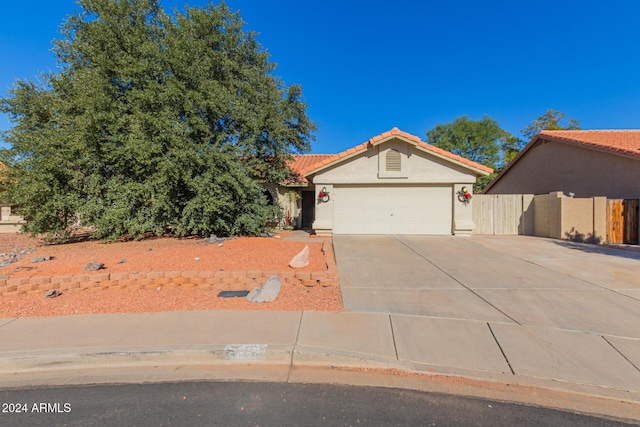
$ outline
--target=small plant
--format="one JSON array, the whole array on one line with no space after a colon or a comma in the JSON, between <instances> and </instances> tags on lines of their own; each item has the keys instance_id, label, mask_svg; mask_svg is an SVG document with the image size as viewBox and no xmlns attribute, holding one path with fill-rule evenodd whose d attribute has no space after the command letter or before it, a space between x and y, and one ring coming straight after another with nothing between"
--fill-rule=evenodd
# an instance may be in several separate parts
<instances>
[{"instance_id":1,"label":"small plant","mask_svg":"<svg viewBox=\"0 0 640 427\"><path fill-rule=\"evenodd\" d=\"M293 190L289 190L287 193L288 198L291 203L295 203L299 198L300 200L300 195L297 191Z\"/></svg>"},{"instance_id":2,"label":"small plant","mask_svg":"<svg viewBox=\"0 0 640 427\"><path fill-rule=\"evenodd\" d=\"M293 217L292 219L291 213L289 209L287 209L284 218L285 227L292 227Z\"/></svg>"}]
</instances>

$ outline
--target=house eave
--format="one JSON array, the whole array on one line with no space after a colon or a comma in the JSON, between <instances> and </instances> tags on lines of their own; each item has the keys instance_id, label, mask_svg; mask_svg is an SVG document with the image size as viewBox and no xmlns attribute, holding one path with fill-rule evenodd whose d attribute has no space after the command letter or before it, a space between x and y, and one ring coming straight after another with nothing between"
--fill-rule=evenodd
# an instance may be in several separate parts
<instances>
[{"instance_id":1,"label":"house eave","mask_svg":"<svg viewBox=\"0 0 640 427\"><path fill-rule=\"evenodd\" d=\"M447 162L471 171L478 176L487 176L494 172L492 169L486 170L480 169L439 153L433 149L428 147L426 143L399 135L394 134L375 141L369 141L361 145L366 147L358 149L356 147L346 151L344 155L337 158L331 161L321 165L303 174L304 177L308 179L317 173L341 163L361 154L374 147L385 143L393 139L398 139L412 145L422 152Z\"/></svg>"}]
</instances>

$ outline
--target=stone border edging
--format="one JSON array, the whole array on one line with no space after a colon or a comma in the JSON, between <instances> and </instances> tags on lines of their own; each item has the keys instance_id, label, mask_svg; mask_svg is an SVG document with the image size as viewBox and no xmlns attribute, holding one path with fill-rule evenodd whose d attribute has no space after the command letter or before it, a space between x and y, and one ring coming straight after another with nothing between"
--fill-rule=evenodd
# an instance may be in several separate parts
<instances>
[{"instance_id":1,"label":"stone border edging","mask_svg":"<svg viewBox=\"0 0 640 427\"><path fill-rule=\"evenodd\" d=\"M272 276L279 276L284 285L303 286L309 287L318 286L326 287L339 285L338 273L332 244L330 240L325 240L322 247L328 270L316 272L288 270L280 271L201 271L188 270L182 271L120 272L109 273L100 271L93 273L73 275L41 276L0 279L0 295L11 295L38 292L44 292L48 290L69 291L99 290L106 289L157 289L194 288L208 290L226 290L242 288L249 290L260 285Z\"/></svg>"}]
</instances>

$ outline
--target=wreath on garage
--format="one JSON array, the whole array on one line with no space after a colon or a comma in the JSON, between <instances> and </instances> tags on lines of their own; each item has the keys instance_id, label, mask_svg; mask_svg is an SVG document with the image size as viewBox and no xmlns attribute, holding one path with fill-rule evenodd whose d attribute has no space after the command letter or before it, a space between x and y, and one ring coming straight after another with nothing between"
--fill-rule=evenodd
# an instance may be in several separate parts
<instances>
[{"instance_id":1,"label":"wreath on garage","mask_svg":"<svg viewBox=\"0 0 640 427\"><path fill-rule=\"evenodd\" d=\"M330 199L330 197L328 191L327 192L326 187L323 187L321 191L318 194L318 201L324 203L328 202Z\"/></svg>"},{"instance_id":2,"label":"wreath on garage","mask_svg":"<svg viewBox=\"0 0 640 427\"><path fill-rule=\"evenodd\" d=\"M466 205L468 205L472 198L472 194L468 192L467 187L462 187L460 191L457 192L458 198L459 201Z\"/></svg>"}]
</instances>

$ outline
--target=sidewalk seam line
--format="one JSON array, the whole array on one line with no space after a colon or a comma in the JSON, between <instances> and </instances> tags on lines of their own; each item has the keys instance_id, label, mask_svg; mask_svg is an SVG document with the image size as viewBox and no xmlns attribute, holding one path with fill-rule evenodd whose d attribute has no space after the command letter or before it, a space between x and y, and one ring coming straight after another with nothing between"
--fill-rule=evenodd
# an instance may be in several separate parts
<instances>
[{"instance_id":1,"label":"sidewalk seam line","mask_svg":"<svg viewBox=\"0 0 640 427\"><path fill-rule=\"evenodd\" d=\"M608 344L629 363L637 370L640 371L640 367L637 366L619 350L615 346L615 345L610 342L605 336L601 335L600 335L603 340Z\"/></svg>"},{"instance_id":2,"label":"sidewalk seam line","mask_svg":"<svg viewBox=\"0 0 640 427\"><path fill-rule=\"evenodd\" d=\"M615 290L579 277L573 275L569 273L565 273L547 266L539 264L535 262L537 260L532 260L516 257L516 258L535 266L545 269L549 271L569 277L573 279L578 280L598 288L603 291L612 291L615 293L620 293ZM555 260L557 259L550 258L548 260ZM585 289L585 291L589 291L589 289ZM627 296L629 295L621 294Z\"/></svg>"},{"instance_id":3,"label":"sidewalk seam line","mask_svg":"<svg viewBox=\"0 0 640 427\"><path fill-rule=\"evenodd\" d=\"M19 319L19 317L14 317L16 318L13 318L9 321L0 326L0 327L4 327L11 324Z\"/></svg>"},{"instance_id":4,"label":"sidewalk seam line","mask_svg":"<svg viewBox=\"0 0 640 427\"><path fill-rule=\"evenodd\" d=\"M391 318L391 314L388 314L391 331L392 339L393 342L396 359L397 360L399 360L397 346L395 338L395 334L393 326L393 323Z\"/></svg>"},{"instance_id":5,"label":"sidewalk seam line","mask_svg":"<svg viewBox=\"0 0 640 427\"><path fill-rule=\"evenodd\" d=\"M496 343L508 366L512 374L515 375L515 373L503 349L493 331L489 322L486 323L493 338Z\"/></svg>"},{"instance_id":6,"label":"sidewalk seam line","mask_svg":"<svg viewBox=\"0 0 640 427\"><path fill-rule=\"evenodd\" d=\"M290 383L290 378L293 367L293 360L298 341L301 328L302 320L304 315L304 311L301 311L300 318L296 335L295 341L293 344L291 351L290 362L288 371L287 376L286 383Z\"/></svg>"},{"instance_id":7,"label":"sidewalk seam line","mask_svg":"<svg viewBox=\"0 0 640 427\"><path fill-rule=\"evenodd\" d=\"M393 237L417 255L429 263L449 277L453 280L458 283L464 288L493 308L500 313L521 327L521 323L504 312L473 290L460 281L436 264L418 252L416 250L400 239L394 234Z\"/></svg>"}]
</instances>

